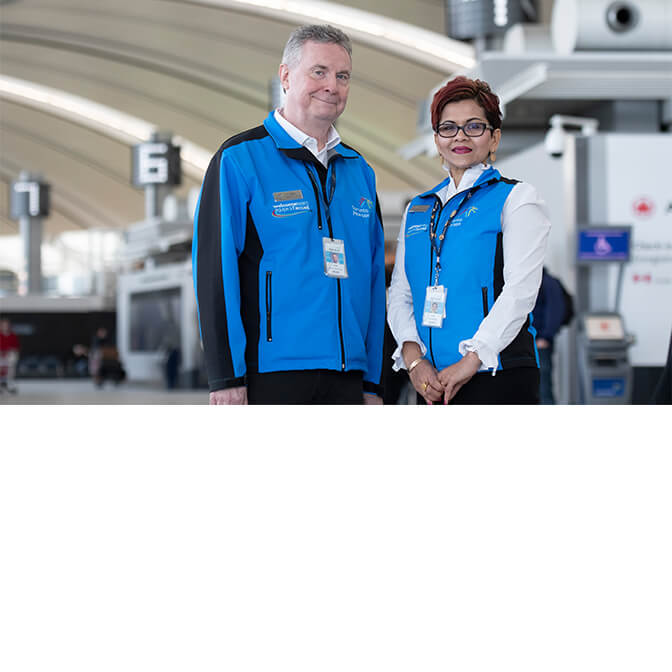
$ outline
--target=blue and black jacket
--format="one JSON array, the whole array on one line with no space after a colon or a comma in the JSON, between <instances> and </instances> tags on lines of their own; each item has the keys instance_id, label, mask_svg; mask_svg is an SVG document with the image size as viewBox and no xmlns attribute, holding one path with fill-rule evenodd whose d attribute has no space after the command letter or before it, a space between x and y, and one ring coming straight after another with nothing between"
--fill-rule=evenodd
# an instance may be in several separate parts
<instances>
[{"instance_id":1,"label":"blue and black jacket","mask_svg":"<svg viewBox=\"0 0 672 672\"><path fill-rule=\"evenodd\" d=\"M517 181L503 178L495 168L489 168L483 172L471 188L458 192L442 206L438 192L449 183L449 177L432 189L415 197L408 206L405 230L405 269L413 298L414 310L419 336L427 346L432 363L439 370L460 361L459 342L473 338L504 286L501 214L504 203ZM498 370L522 366L538 366L532 315L528 316L518 335L498 356ZM436 253L430 239L433 230L436 234L436 245L441 245L439 283L447 289L446 317L441 328L422 326L426 287L435 283ZM438 240L446 228L444 241Z\"/></svg>"},{"instance_id":2,"label":"blue and black jacket","mask_svg":"<svg viewBox=\"0 0 672 672\"><path fill-rule=\"evenodd\" d=\"M192 261L201 337L204 349L210 391L244 385L247 373L313 369L364 372L364 390L381 394L380 384L385 316L384 239L373 171L360 154L341 142L331 150L327 168L288 135L271 113L262 125L226 140L212 159L205 176L195 216ZM325 276L322 241L324 237L344 240L348 277L340 279Z\"/></svg>"}]
</instances>

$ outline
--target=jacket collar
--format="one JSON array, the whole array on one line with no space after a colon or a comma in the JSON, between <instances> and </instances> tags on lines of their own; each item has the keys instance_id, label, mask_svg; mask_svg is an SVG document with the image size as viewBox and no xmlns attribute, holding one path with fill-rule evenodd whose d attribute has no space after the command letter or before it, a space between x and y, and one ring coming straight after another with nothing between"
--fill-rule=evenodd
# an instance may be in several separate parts
<instances>
[{"instance_id":1,"label":"jacket collar","mask_svg":"<svg viewBox=\"0 0 672 672\"><path fill-rule=\"evenodd\" d=\"M271 111L265 120L264 125L279 150L301 150L305 148L290 136L282 126L277 121L274 115L274 111ZM341 142L329 151L340 155L346 158L355 158L359 156L356 152L347 147Z\"/></svg>"}]
</instances>

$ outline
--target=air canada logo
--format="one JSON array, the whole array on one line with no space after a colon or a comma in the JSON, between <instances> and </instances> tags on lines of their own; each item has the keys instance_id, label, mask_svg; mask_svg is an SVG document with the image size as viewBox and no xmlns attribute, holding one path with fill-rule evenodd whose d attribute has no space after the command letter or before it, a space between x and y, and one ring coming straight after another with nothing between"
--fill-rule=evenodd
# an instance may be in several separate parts
<instances>
[{"instance_id":1,"label":"air canada logo","mask_svg":"<svg viewBox=\"0 0 672 672\"><path fill-rule=\"evenodd\" d=\"M374 204L372 200L362 196L359 200L358 205L352 205L353 215L366 218L370 217L371 213L374 208Z\"/></svg>"},{"instance_id":2,"label":"air canada logo","mask_svg":"<svg viewBox=\"0 0 672 672\"><path fill-rule=\"evenodd\" d=\"M636 216L641 217L650 217L653 213L655 209L655 205L653 201L649 198L644 196L636 199L633 203L633 211Z\"/></svg>"}]
</instances>

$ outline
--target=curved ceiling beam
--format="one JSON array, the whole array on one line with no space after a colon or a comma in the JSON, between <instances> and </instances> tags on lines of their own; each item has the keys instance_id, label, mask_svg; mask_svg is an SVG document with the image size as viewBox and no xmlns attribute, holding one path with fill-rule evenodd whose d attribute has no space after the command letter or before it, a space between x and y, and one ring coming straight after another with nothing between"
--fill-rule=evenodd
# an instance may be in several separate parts
<instances>
[{"instance_id":1,"label":"curved ceiling beam","mask_svg":"<svg viewBox=\"0 0 672 672\"><path fill-rule=\"evenodd\" d=\"M394 54L443 72L472 68L476 65L475 51L472 46L431 31L373 13L325 1L285 0L162 0L165 2L200 5L264 16L284 22L303 24L308 23L329 23L347 31L351 38L374 48Z\"/></svg>"},{"instance_id":2,"label":"curved ceiling beam","mask_svg":"<svg viewBox=\"0 0 672 672\"><path fill-rule=\"evenodd\" d=\"M218 65L216 67L181 57L177 60L173 53L145 48L135 44L116 40L102 39L85 34L13 24L1 24L0 29L0 39L10 42L56 49L67 52L81 53L91 57L116 62L192 83L198 84L209 90L217 91L255 107L267 110L269 103L267 89ZM408 105L415 111L417 101L400 90L395 90L357 72L356 81L371 90L375 90L398 103ZM8 57L5 62L12 61Z\"/></svg>"},{"instance_id":3,"label":"curved ceiling beam","mask_svg":"<svg viewBox=\"0 0 672 672\"><path fill-rule=\"evenodd\" d=\"M144 120L127 114L121 111L63 91L0 74L0 96L16 103L34 107L50 114L94 130L129 145L149 141L153 133L161 131L158 127ZM173 141L181 147L181 155L184 173L196 181L201 181L211 159L211 152L179 136L173 136Z\"/></svg>"},{"instance_id":4,"label":"curved ceiling beam","mask_svg":"<svg viewBox=\"0 0 672 672\"><path fill-rule=\"evenodd\" d=\"M153 133L162 130L156 125L118 110L60 90L5 75L0 75L0 97L16 103L35 108L98 132L128 145L148 141ZM423 169L400 161L393 148L384 148L380 142L371 142L365 133L361 133L360 142L365 155L373 157L388 171L417 188L425 183L418 175ZM184 174L201 183L212 156L212 152L180 136L173 136L173 141L180 146ZM362 131L353 125L353 130Z\"/></svg>"},{"instance_id":5,"label":"curved ceiling beam","mask_svg":"<svg viewBox=\"0 0 672 672\"><path fill-rule=\"evenodd\" d=\"M237 128L229 124L227 119L216 118L205 113L203 109L188 106L165 95L157 95L140 88L106 78L98 74L93 75L83 70L70 68L57 71L80 84L84 82L90 85L103 85L107 91L115 91L150 104L171 108L186 116L194 119L200 124L205 124L224 132L226 137L238 132ZM46 69L45 64L31 59L18 59L11 57L3 57L6 71L10 71L9 65L24 71L31 69L44 73Z\"/></svg>"},{"instance_id":6,"label":"curved ceiling beam","mask_svg":"<svg viewBox=\"0 0 672 672\"><path fill-rule=\"evenodd\" d=\"M81 33L67 32L46 27L40 27L1 23L0 28L0 38L5 41L75 52L140 68L178 79L195 83L224 93L253 106L265 106L267 102L267 93L264 87L259 87L252 81L230 71L191 60L183 56L178 58L170 52L146 48L140 45L117 40L106 39Z\"/></svg>"},{"instance_id":7,"label":"curved ceiling beam","mask_svg":"<svg viewBox=\"0 0 672 672\"><path fill-rule=\"evenodd\" d=\"M32 142L35 146L49 149L78 164L82 165L89 171L95 172L104 179L112 181L122 186L128 186L130 181L127 176L112 169L109 165L102 162L96 157L77 151L63 144L42 128L36 131L30 131L11 122L7 122L3 118L2 129L12 135ZM14 105L14 101L6 101Z\"/></svg>"}]
</instances>

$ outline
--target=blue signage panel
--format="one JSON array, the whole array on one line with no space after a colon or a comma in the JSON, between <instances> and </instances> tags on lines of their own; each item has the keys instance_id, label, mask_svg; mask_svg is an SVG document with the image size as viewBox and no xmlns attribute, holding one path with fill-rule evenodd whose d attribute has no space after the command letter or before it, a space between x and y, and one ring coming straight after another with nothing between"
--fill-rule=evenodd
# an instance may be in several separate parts
<instances>
[{"instance_id":1,"label":"blue signage panel","mask_svg":"<svg viewBox=\"0 0 672 672\"><path fill-rule=\"evenodd\" d=\"M580 229L578 233L577 256L577 261L582 262L602 261L611 262L619 261L620 262L629 261L630 253L631 228L605 228Z\"/></svg>"},{"instance_id":2,"label":"blue signage panel","mask_svg":"<svg viewBox=\"0 0 672 672\"><path fill-rule=\"evenodd\" d=\"M612 398L625 396L625 378L621 377L616 378L593 378L592 383L592 396L596 398Z\"/></svg>"}]
</instances>

